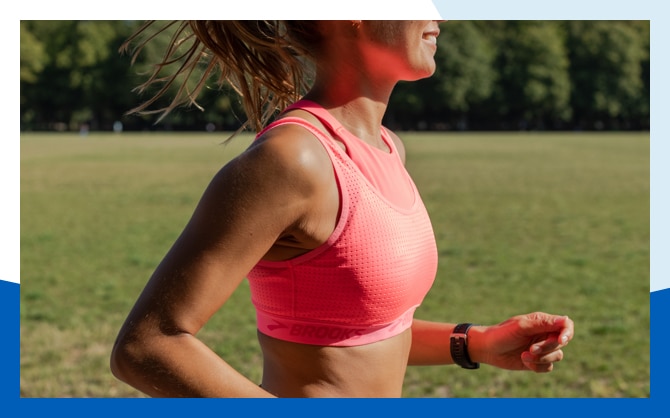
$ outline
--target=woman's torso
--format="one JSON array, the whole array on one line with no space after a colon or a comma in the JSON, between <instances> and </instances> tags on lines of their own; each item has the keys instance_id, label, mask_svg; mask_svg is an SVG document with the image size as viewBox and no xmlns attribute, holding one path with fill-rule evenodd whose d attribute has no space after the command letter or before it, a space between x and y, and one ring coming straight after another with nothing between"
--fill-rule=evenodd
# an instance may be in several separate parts
<instances>
[{"instance_id":1,"label":"woman's torso","mask_svg":"<svg viewBox=\"0 0 670 418\"><path fill-rule=\"evenodd\" d=\"M386 397L400 397L411 343L411 330L406 330L402 334L374 343L360 346L342 347L325 347L295 343L280 340L258 333L263 355L263 374L262 387L277 397L367 397L371 398Z\"/></svg>"},{"instance_id":2,"label":"woman's torso","mask_svg":"<svg viewBox=\"0 0 670 418\"><path fill-rule=\"evenodd\" d=\"M305 344L274 338L259 331L258 336L263 355L263 374L262 387L274 395L282 397L400 397L411 343L411 329L406 329L398 335L362 345L344 346L326 346ZM310 245L278 245L271 250L265 258L270 260L289 259L298 257L323 244L309 239ZM319 206L319 213L314 219L331 219L334 226L337 222L340 203L336 193L330 193L331 198L326 204ZM297 116L306 120L324 132L328 132L317 118L306 112L298 110L289 112L285 116ZM333 173L331 188L337 189L337 181ZM335 138L330 138L342 147Z\"/></svg>"}]
</instances>

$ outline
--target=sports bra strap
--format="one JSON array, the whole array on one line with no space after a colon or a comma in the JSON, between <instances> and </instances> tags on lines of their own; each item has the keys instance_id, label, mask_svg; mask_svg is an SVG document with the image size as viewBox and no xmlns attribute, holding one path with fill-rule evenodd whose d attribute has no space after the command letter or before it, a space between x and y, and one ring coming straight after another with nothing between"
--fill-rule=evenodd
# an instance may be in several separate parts
<instances>
[{"instance_id":1,"label":"sports bra strap","mask_svg":"<svg viewBox=\"0 0 670 418\"><path fill-rule=\"evenodd\" d=\"M310 122L302 118L294 116L286 116L271 123L258 134L256 138L260 137L261 135L275 127L287 124L293 124L298 125L309 131L311 133L322 143L332 158L334 152L339 158L343 158L343 150L335 144L333 140L320 129Z\"/></svg>"}]
</instances>

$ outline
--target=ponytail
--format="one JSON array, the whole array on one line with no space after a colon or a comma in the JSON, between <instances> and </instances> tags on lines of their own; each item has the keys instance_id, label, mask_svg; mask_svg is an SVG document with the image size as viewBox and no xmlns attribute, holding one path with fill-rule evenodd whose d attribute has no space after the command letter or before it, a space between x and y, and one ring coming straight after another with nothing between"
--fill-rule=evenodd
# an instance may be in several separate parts
<instances>
[{"instance_id":1,"label":"ponytail","mask_svg":"<svg viewBox=\"0 0 670 418\"><path fill-rule=\"evenodd\" d=\"M132 43L144 37L132 51L132 63L134 63L142 49L160 33L169 30L174 31L162 59L155 65L147 80L134 89L140 93L157 84L161 87L154 95L127 113L152 114L160 113L158 122L179 105L192 105L202 109L196 101L202 89L213 76L219 88L227 84L240 96L248 120L239 130L250 126L258 133L274 114L302 97L306 92L311 82L314 54L320 42L319 34L314 21L170 21L149 35L149 28L157 23L149 21L140 27L121 47L121 51L127 51ZM162 108L150 110L151 106L160 98L167 95L173 85L179 86L169 105ZM162 75L167 71L170 75Z\"/></svg>"}]
</instances>

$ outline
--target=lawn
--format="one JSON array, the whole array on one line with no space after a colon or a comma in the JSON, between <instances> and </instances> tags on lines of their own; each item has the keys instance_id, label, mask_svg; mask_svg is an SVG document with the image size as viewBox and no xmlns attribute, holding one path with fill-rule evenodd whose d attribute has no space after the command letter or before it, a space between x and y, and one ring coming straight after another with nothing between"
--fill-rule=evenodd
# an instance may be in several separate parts
<instances>
[{"instance_id":1,"label":"lawn","mask_svg":"<svg viewBox=\"0 0 670 418\"><path fill-rule=\"evenodd\" d=\"M517 314L540 310L569 315L576 322L576 335L554 372L543 375L504 371L485 366L474 372L452 366L412 367L407 372L404 397L648 397L650 393L649 320L649 133L405 133L408 165L432 217L441 259L436 283L417 313L418 318L456 322L495 323ZM133 397L142 395L114 378L108 370L109 353L118 329L153 270L186 223L209 180L220 167L248 144L250 136L245 134L222 146L226 134L163 133L127 134L21 134L21 395L25 397ZM261 363L248 287L246 281L198 335L230 363L255 382L261 379Z\"/></svg>"}]
</instances>

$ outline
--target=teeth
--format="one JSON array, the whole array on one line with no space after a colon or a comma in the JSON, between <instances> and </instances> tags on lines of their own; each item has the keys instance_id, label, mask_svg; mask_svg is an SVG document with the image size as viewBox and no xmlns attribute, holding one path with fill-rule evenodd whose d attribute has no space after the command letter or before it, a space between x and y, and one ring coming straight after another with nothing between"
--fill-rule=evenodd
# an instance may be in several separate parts
<instances>
[{"instance_id":1,"label":"teeth","mask_svg":"<svg viewBox=\"0 0 670 418\"><path fill-rule=\"evenodd\" d=\"M428 41L429 42L433 44L436 44L437 42L437 37L434 35L425 35L424 34L423 39Z\"/></svg>"}]
</instances>

